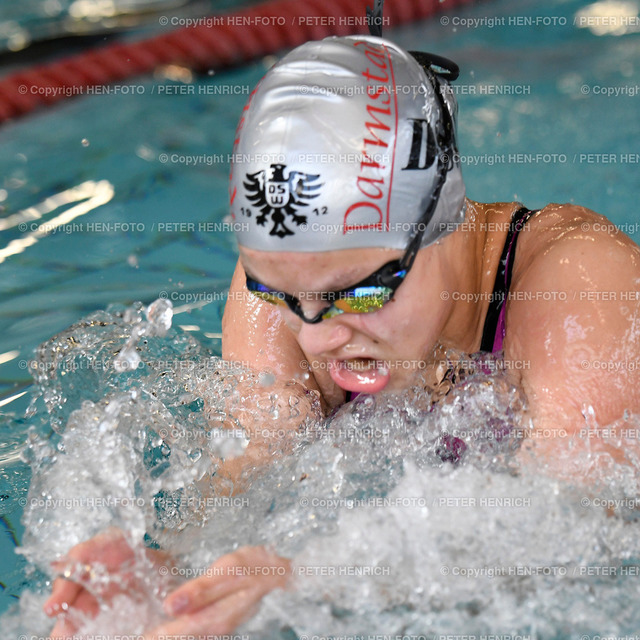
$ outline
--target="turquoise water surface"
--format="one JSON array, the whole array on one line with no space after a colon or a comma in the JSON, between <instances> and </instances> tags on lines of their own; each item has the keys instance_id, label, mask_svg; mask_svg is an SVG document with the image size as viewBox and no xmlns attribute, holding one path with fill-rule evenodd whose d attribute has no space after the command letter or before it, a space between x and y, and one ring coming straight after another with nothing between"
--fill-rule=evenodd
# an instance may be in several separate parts
<instances>
[{"instance_id":1,"label":"turquoise water surface","mask_svg":"<svg viewBox=\"0 0 640 640\"><path fill-rule=\"evenodd\" d=\"M274 61L269 57L233 71L193 77L168 70L132 80L129 90L75 98L0 127L0 222L5 221L0 238L0 423L0 505L2 541L0 548L0 612L16 599L27 581L23 561L13 553L23 534L20 520L29 478L28 466L18 458L28 423L47 429L43 407L36 404L36 414L24 419L31 377L27 366L35 347L91 311L115 303L150 302L165 295L177 307L174 325L190 332L219 355L221 323L227 289L237 256L233 235L219 226L227 214L228 159L239 114L250 90ZM458 87L460 148L468 196L479 201L520 201L534 209L550 202L574 202L603 213L638 242L640 238L636 201L640 144L640 28L631 21L626 33L594 33L584 18L605 4L576 1L540 2L524 0L516 4L504 1L484 2L383 34L406 48L433 51L455 59L461 69ZM632 13L637 4L620 2Z\"/></svg>"}]
</instances>

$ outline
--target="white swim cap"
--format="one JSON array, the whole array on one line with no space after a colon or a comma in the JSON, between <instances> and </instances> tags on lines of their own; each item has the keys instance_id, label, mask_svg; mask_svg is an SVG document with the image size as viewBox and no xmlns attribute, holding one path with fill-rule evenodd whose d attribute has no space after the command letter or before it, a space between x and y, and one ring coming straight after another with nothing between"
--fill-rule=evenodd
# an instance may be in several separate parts
<instances>
[{"instance_id":1,"label":"white swim cap","mask_svg":"<svg viewBox=\"0 0 640 640\"><path fill-rule=\"evenodd\" d=\"M384 39L370 36L349 36L306 43L290 52L267 73L249 98L237 130L231 166L230 202L240 246L267 251L324 251L364 247L405 248L421 224L427 226L420 246L425 246L452 231L465 219L465 192L461 174L454 129L457 106L448 82L417 62L413 55ZM428 221L423 216L434 198L438 201Z\"/></svg>"}]
</instances>

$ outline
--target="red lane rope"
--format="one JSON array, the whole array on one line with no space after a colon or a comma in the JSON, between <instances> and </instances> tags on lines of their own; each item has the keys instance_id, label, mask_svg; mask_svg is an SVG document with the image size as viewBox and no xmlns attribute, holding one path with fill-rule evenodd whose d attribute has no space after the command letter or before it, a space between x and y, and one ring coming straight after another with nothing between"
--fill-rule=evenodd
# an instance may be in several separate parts
<instances>
[{"instance_id":1,"label":"red lane rope","mask_svg":"<svg viewBox=\"0 0 640 640\"><path fill-rule=\"evenodd\" d=\"M373 0L271 0L222 16L194 27L186 27L135 43L109 45L46 65L42 65L10 75L0 81L0 123L75 95L82 95L86 87L109 84L151 72L160 65L177 64L199 70L220 69L239 64L330 35L348 35L367 31L358 21L364 18L366 4L373 5ZM476 0L393 0L386 3L384 29L430 16L461 5L470 4ZM317 17L308 24L297 18ZM354 24L350 25L344 18L354 18ZM285 24L277 25L278 18L284 18ZM273 20L258 20L267 17Z\"/></svg>"}]
</instances>

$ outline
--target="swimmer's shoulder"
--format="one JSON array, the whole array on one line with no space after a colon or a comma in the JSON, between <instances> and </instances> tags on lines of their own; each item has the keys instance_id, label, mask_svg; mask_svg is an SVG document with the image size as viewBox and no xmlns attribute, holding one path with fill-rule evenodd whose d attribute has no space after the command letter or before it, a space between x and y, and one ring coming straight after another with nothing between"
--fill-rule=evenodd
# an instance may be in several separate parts
<instances>
[{"instance_id":1,"label":"swimmer's shoulder","mask_svg":"<svg viewBox=\"0 0 640 640\"><path fill-rule=\"evenodd\" d=\"M640 301L636 292L640 290L640 248L605 217L581 206L550 204L530 219L530 223L519 238L506 319L505 355L528 364L521 375L535 402L553 412L564 410L578 419L586 406L592 405L600 422L604 424L620 416L625 408L640 412L639 369L616 370L617 363L631 360L640 362L640 347L635 332L636 319L640 314Z\"/></svg>"},{"instance_id":2,"label":"swimmer's shoulder","mask_svg":"<svg viewBox=\"0 0 640 640\"><path fill-rule=\"evenodd\" d=\"M544 207L528 220L519 237L513 274L512 289L535 287L535 282L567 286L574 284L586 285L590 280L595 288L611 280L612 272L620 276L620 286L634 273L640 278L640 248L613 223L604 216L584 207L571 204L552 204ZM610 272L602 273L605 265Z\"/></svg>"},{"instance_id":3,"label":"swimmer's shoulder","mask_svg":"<svg viewBox=\"0 0 640 640\"><path fill-rule=\"evenodd\" d=\"M231 283L222 321L222 356L225 360L235 362L256 371L271 371L280 383L297 379L300 383L300 390L317 391L321 394L321 402L324 403L323 391L319 385L314 370L309 367L308 360L291 332L287 328L277 308L256 298L245 287L246 276L239 259Z\"/></svg>"}]
</instances>

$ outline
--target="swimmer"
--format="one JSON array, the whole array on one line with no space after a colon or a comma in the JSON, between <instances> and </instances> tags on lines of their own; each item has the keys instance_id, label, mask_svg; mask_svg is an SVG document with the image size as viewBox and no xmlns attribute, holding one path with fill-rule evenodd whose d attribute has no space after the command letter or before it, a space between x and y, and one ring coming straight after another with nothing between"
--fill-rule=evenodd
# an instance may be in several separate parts
<instances>
[{"instance_id":1,"label":"swimmer","mask_svg":"<svg viewBox=\"0 0 640 640\"><path fill-rule=\"evenodd\" d=\"M454 63L426 54L410 54L381 39L354 36L309 43L293 51L268 73L249 100L238 127L230 185L231 212L236 222L240 255L223 321L223 357L273 370L282 379L307 377L305 386L318 392L327 412L357 394L408 389L438 346L472 354L480 350L502 354L517 383L524 389L535 433L572 434L591 418L602 426L640 408L640 374L634 364L639 355L640 248L601 216L580 206L552 204L534 212L517 203L482 204L465 198L455 134L456 103L449 83L458 73ZM569 442L546 437L536 443L537 453L552 461L558 448Z\"/></svg>"},{"instance_id":2,"label":"swimmer","mask_svg":"<svg viewBox=\"0 0 640 640\"><path fill-rule=\"evenodd\" d=\"M602 364L640 361L637 290L640 279L640 248L596 213L579 206L551 204L532 212L518 203L481 204L466 198L455 134L456 103L449 85L458 72L453 63L429 54L411 54L379 37L353 36L307 43L288 54L266 74L248 101L237 129L230 183L230 202L240 254L223 320L223 358L271 370L280 382L297 379L301 394L316 393L326 413L357 395L409 388L426 367L437 369L433 354L448 347L468 354L483 350L501 354L526 396L536 456L550 466L570 440L548 434L572 434L592 420L603 426L640 409L640 367L617 368ZM228 633L248 617L267 591L285 586L285 578L262 575L232 580L218 575L189 581L168 596L165 607L172 620L147 635ZM53 616L64 604L90 611L91 597L79 585L59 578L45 609ZM224 566L289 565L261 547L245 548L218 560ZM89 565L107 543L97 538L71 550L69 558ZM74 631L61 619L53 632L63 638Z\"/></svg>"}]
</instances>

